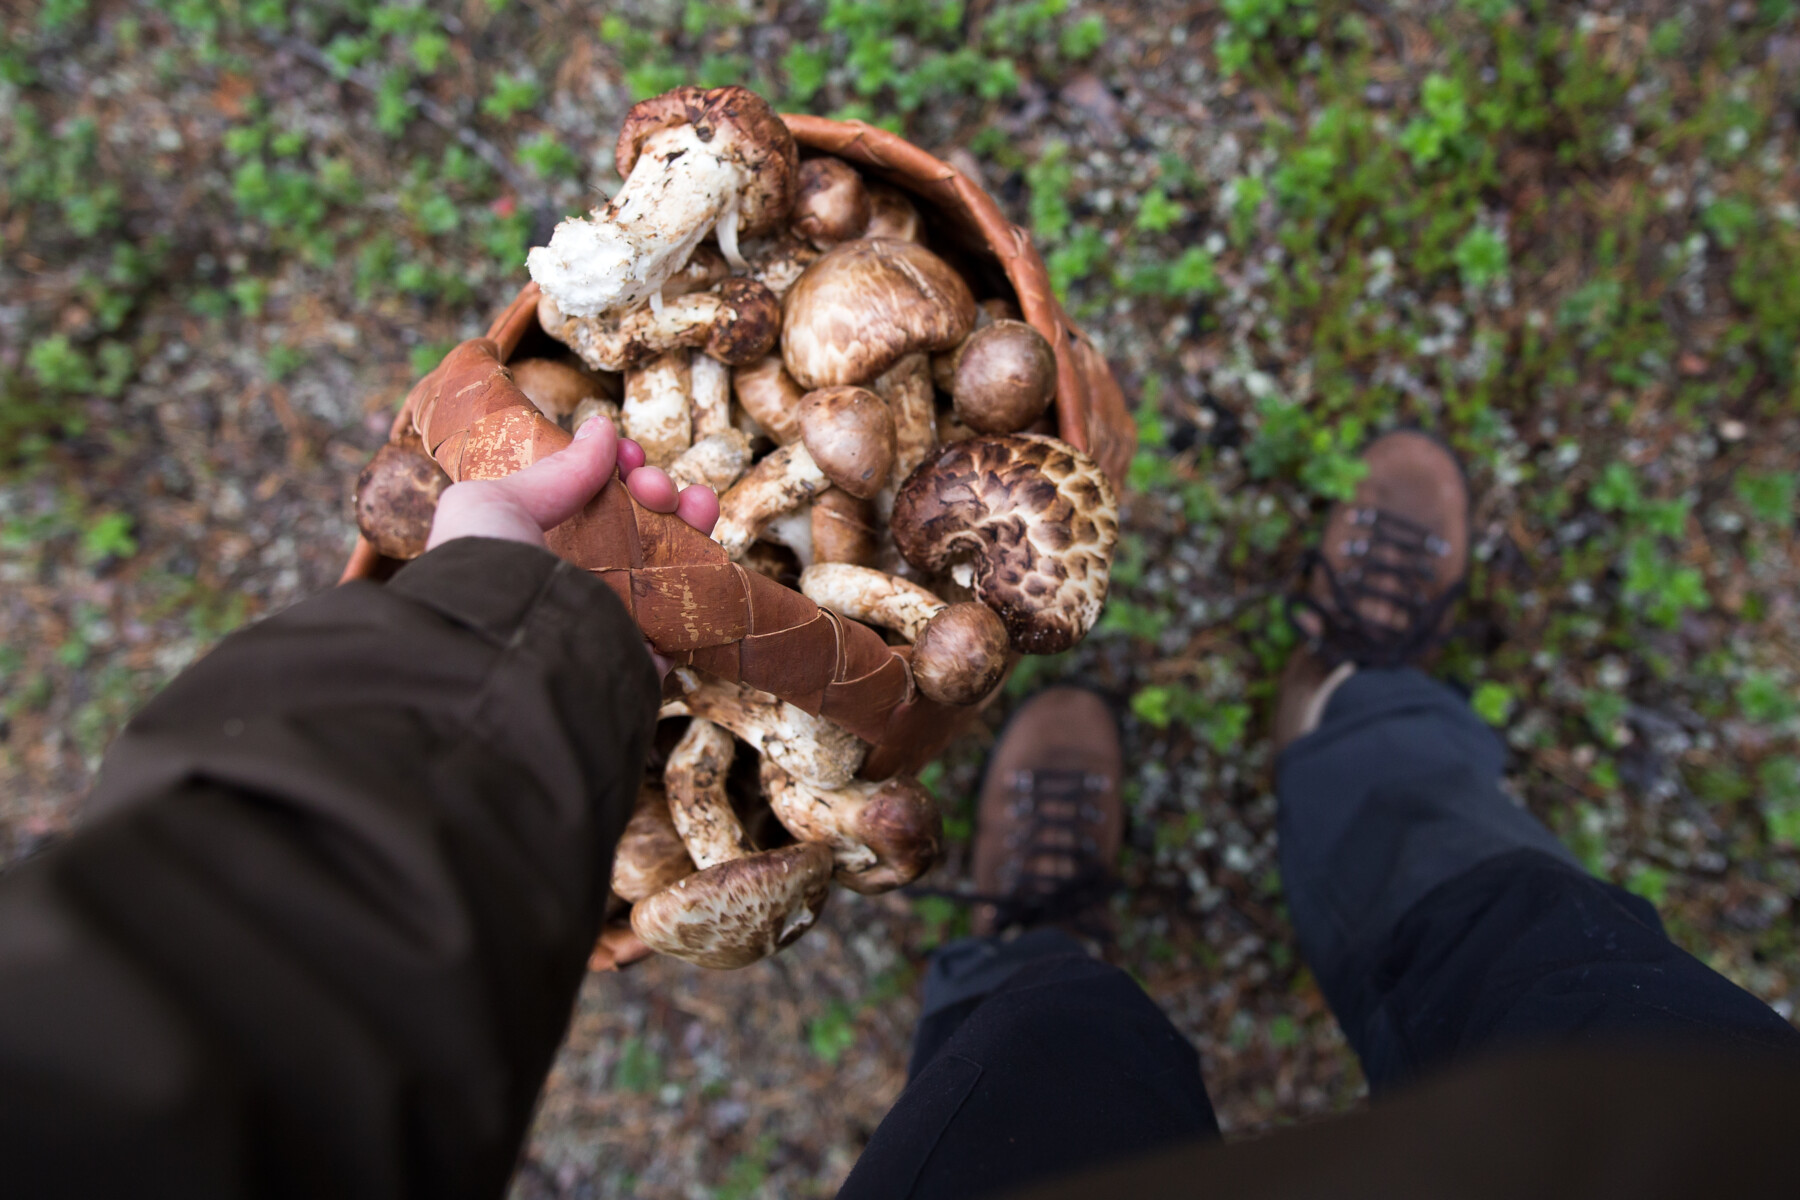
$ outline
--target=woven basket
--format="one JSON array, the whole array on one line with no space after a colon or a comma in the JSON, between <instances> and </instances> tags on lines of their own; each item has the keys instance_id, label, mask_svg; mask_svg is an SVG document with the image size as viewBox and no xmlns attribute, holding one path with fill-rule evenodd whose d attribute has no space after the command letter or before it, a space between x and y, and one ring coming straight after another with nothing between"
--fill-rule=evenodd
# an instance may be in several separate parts
<instances>
[{"instance_id":1,"label":"woven basket","mask_svg":"<svg viewBox=\"0 0 1800 1200\"><path fill-rule=\"evenodd\" d=\"M785 115L785 120L802 150L834 155L918 198L930 244L977 277L991 295L1010 285L1025 320L1048 339L1057 361L1057 386L1054 408L1060 438L1089 453L1118 485L1135 447L1135 428L1120 388L1101 355L1072 323L1054 296L1044 265L1026 233L1006 220L990 195L954 168L892 133L856 121L844 122L807 115ZM918 768L964 728L979 709L912 703L871 752L869 772L878 775ZM503 363L511 360L522 345L546 339L537 322L538 287L532 282L496 318L485 335ZM381 556L361 537L339 581L385 577L400 565ZM409 393L392 427L396 435L411 424L413 406L432 377L428 376Z\"/></svg>"}]
</instances>

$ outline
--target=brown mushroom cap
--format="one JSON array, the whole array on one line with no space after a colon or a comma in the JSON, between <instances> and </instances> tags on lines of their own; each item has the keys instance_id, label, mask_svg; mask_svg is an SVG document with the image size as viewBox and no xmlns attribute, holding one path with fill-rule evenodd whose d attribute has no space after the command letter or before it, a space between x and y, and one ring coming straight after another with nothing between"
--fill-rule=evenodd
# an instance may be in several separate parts
<instances>
[{"instance_id":1,"label":"brown mushroom cap","mask_svg":"<svg viewBox=\"0 0 1800 1200\"><path fill-rule=\"evenodd\" d=\"M799 412L805 392L787 373L780 357L772 354L736 369L732 375L732 386L740 407L778 444L784 445L800 439Z\"/></svg>"},{"instance_id":2,"label":"brown mushroom cap","mask_svg":"<svg viewBox=\"0 0 1800 1200\"><path fill-rule=\"evenodd\" d=\"M869 238L887 238L910 242L918 242L923 234L918 210L906 193L898 188L873 180L867 180L865 185L871 212L863 236Z\"/></svg>"},{"instance_id":3,"label":"brown mushroom cap","mask_svg":"<svg viewBox=\"0 0 1800 1200\"><path fill-rule=\"evenodd\" d=\"M691 875L634 905L631 915L632 930L652 949L712 969L732 969L749 965L792 943L814 924L828 897L833 865L831 849L817 842L802 842L719 864Z\"/></svg>"},{"instance_id":4,"label":"brown mushroom cap","mask_svg":"<svg viewBox=\"0 0 1800 1200\"><path fill-rule=\"evenodd\" d=\"M1059 440L1040 435L982 436L943 445L908 478L896 498L890 526L899 551L916 568L934 574L948 571L1004 620L1014 649L1031 654L1057 653L1076 644L1093 625L1104 602L1111 560L1118 533L1117 502L1111 484L1090 457Z\"/></svg>"},{"instance_id":5,"label":"brown mushroom cap","mask_svg":"<svg viewBox=\"0 0 1800 1200\"><path fill-rule=\"evenodd\" d=\"M972 704L986 696L999 681L1006 668L1010 647L1007 628L997 613L982 602L966 602L949 605L926 624L915 643L911 662L914 678L922 694L939 703L958 706Z\"/></svg>"},{"instance_id":6,"label":"brown mushroom cap","mask_svg":"<svg viewBox=\"0 0 1800 1200\"><path fill-rule=\"evenodd\" d=\"M767 287L752 279L733 277L724 281L717 290L725 315L710 327L703 349L706 354L728 365L739 365L756 361L769 353L781 328L781 304Z\"/></svg>"},{"instance_id":7,"label":"brown mushroom cap","mask_svg":"<svg viewBox=\"0 0 1800 1200\"><path fill-rule=\"evenodd\" d=\"M553 420L570 416L587 399L618 402L620 390L619 381L616 376L603 375L552 359L532 358L510 362L507 368L517 386L538 409Z\"/></svg>"},{"instance_id":8,"label":"brown mushroom cap","mask_svg":"<svg viewBox=\"0 0 1800 1200\"><path fill-rule=\"evenodd\" d=\"M974 331L957 351L951 389L958 418L969 427L981 433L1012 433L1028 427L1047 409L1056 388L1056 362L1048 342L1032 326L1020 321L998 320Z\"/></svg>"},{"instance_id":9,"label":"brown mushroom cap","mask_svg":"<svg viewBox=\"0 0 1800 1200\"><path fill-rule=\"evenodd\" d=\"M871 499L887 482L895 460L895 425L889 408L877 394L860 387L837 386L810 391L802 400L800 420L804 445L822 472L837 486L854 497Z\"/></svg>"},{"instance_id":10,"label":"brown mushroom cap","mask_svg":"<svg viewBox=\"0 0 1800 1200\"><path fill-rule=\"evenodd\" d=\"M739 197L739 231L746 236L771 230L785 221L792 206L798 174L798 148L784 122L761 97L739 85L708 89L688 85L638 103L628 112L616 145L615 162L620 178L628 178L646 142L654 133L685 124L694 126L698 137L721 157L738 160L749 178Z\"/></svg>"},{"instance_id":11,"label":"brown mushroom cap","mask_svg":"<svg viewBox=\"0 0 1800 1200\"><path fill-rule=\"evenodd\" d=\"M612 890L624 900L635 903L661 891L694 872L695 866L674 824L663 793L652 786L642 786L639 792L636 808L615 850L611 879Z\"/></svg>"},{"instance_id":12,"label":"brown mushroom cap","mask_svg":"<svg viewBox=\"0 0 1800 1200\"><path fill-rule=\"evenodd\" d=\"M936 255L914 243L884 239L861 239L839 244L808 267L783 299L782 354L789 373L805 388L861 383L874 378L907 353L946 349L960 343L974 325L974 296L960 275Z\"/></svg>"},{"instance_id":13,"label":"brown mushroom cap","mask_svg":"<svg viewBox=\"0 0 1800 1200\"><path fill-rule=\"evenodd\" d=\"M847 163L832 157L818 157L801 162L790 224L794 232L821 250L860 236L868 224L870 215L869 199L861 175Z\"/></svg>"},{"instance_id":14,"label":"brown mushroom cap","mask_svg":"<svg viewBox=\"0 0 1800 1200\"><path fill-rule=\"evenodd\" d=\"M355 511L358 528L381 555L407 561L424 553L439 497L452 482L434 460L425 454L415 438L412 445L390 442L381 447L359 475L355 495Z\"/></svg>"},{"instance_id":15,"label":"brown mushroom cap","mask_svg":"<svg viewBox=\"0 0 1800 1200\"><path fill-rule=\"evenodd\" d=\"M881 554L881 535L874 506L871 501L851 496L840 489L832 488L819 495L813 502L810 515L814 562L826 563L837 562L872 567L879 562Z\"/></svg>"}]
</instances>

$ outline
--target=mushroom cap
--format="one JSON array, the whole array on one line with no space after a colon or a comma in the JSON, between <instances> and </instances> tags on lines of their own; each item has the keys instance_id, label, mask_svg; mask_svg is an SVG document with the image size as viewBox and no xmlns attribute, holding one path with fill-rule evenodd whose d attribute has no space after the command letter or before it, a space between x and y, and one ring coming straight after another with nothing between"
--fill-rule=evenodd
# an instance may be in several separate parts
<instances>
[{"instance_id":1,"label":"mushroom cap","mask_svg":"<svg viewBox=\"0 0 1800 1200\"><path fill-rule=\"evenodd\" d=\"M784 123L763 98L739 85L708 89L688 85L638 103L628 112L615 149L615 163L621 179L629 176L648 138L659 131L685 124L695 126L696 136L722 158L734 160L744 169L747 180L739 195L739 232L747 236L771 230L785 221L792 207L798 174L798 146Z\"/></svg>"},{"instance_id":2,"label":"mushroom cap","mask_svg":"<svg viewBox=\"0 0 1800 1200\"><path fill-rule=\"evenodd\" d=\"M695 866L684 843L675 827L663 792L647 785L640 788L636 807L615 850L611 878L611 889L624 900L635 903L659 892L695 871Z\"/></svg>"},{"instance_id":3,"label":"mushroom cap","mask_svg":"<svg viewBox=\"0 0 1800 1200\"><path fill-rule=\"evenodd\" d=\"M828 897L834 859L829 848L819 843L803 842L725 862L688 876L633 906L631 917L632 930L653 950L708 968L731 969L749 965L793 942L812 926Z\"/></svg>"},{"instance_id":4,"label":"mushroom cap","mask_svg":"<svg viewBox=\"0 0 1800 1200\"><path fill-rule=\"evenodd\" d=\"M821 471L838 487L856 498L872 498L886 485L893 467L896 450L895 424L890 409L878 395L859 386L833 386L810 391L803 399L799 416L803 442Z\"/></svg>"},{"instance_id":5,"label":"mushroom cap","mask_svg":"<svg viewBox=\"0 0 1800 1200\"><path fill-rule=\"evenodd\" d=\"M740 407L776 442L784 445L800 439L799 410L805 392L787 373L779 355L771 354L755 362L737 368L732 375L732 386Z\"/></svg>"},{"instance_id":6,"label":"mushroom cap","mask_svg":"<svg viewBox=\"0 0 1800 1200\"><path fill-rule=\"evenodd\" d=\"M782 319L781 303L767 287L753 279L733 276L720 284L717 290L723 314L711 326L703 349L706 354L724 363L734 366L754 362L770 352L780 332Z\"/></svg>"},{"instance_id":7,"label":"mushroom cap","mask_svg":"<svg viewBox=\"0 0 1800 1200\"><path fill-rule=\"evenodd\" d=\"M929 793L914 779L899 776L879 783L857 780L836 788L821 788L801 782L767 759L761 764L761 785L779 822L804 843L830 847L837 881L860 894L875 894L908 884L929 869L938 858L942 840L942 816Z\"/></svg>"},{"instance_id":8,"label":"mushroom cap","mask_svg":"<svg viewBox=\"0 0 1800 1200\"><path fill-rule=\"evenodd\" d=\"M878 526L876 510L870 501L851 496L840 489L832 488L820 494L814 501L810 511L814 562L837 562L872 567L880 561L882 532Z\"/></svg>"},{"instance_id":9,"label":"mushroom cap","mask_svg":"<svg viewBox=\"0 0 1800 1200\"><path fill-rule=\"evenodd\" d=\"M439 497L452 481L415 441L413 445L391 442L383 445L361 472L356 486L354 507L358 528L381 555L406 561L424 554Z\"/></svg>"},{"instance_id":10,"label":"mushroom cap","mask_svg":"<svg viewBox=\"0 0 1800 1200\"><path fill-rule=\"evenodd\" d=\"M1014 649L1031 654L1058 653L1076 644L1093 625L1104 602L1111 560L1118 533L1117 501L1111 485L1092 458L1058 439L1036 434L977 437L940 446L905 482L896 497L890 526L899 551L914 567L932 574L948 571L1002 618Z\"/></svg>"},{"instance_id":11,"label":"mushroom cap","mask_svg":"<svg viewBox=\"0 0 1800 1200\"><path fill-rule=\"evenodd\" d=\"M1056 392L1056 362L1048 342L1037 330L1022 321L996 320L974 331L957 350L951 388L956 415L964 424L979 432L1005 434L1025 429L1042 415Z\"/></svg>"},{"instance_id":12,"label":"mushroom cap","mask_svg":"<svg viewBox=\"0 0 1800 1200\"><path fill-rule=\"evenodd\" d=\"M507 369L516 385L537 408L552 420L571 415L584 400L594 399L617 402L621 386L617 377L601 375L555 359L531 358L508 363Z\"/></svg>"},{"instance_id":13,"label":"mushroom cap","mask_svg":"<svg viewBox=\"0 0 1800 1200\"><path fill-rule=\"evenodd\" d=\"M961 342L973 326L975 306L968 284L946 262L916 243L885 239L860 239L839 244L808 267L783 299L782 351L787 370L805 388L862 383L874 378L907 353L947 349Z\"/></svg>"},{"instance_id":14,"label":"mushroom cap","mask_svg":"<svg viewBox=\"0 0 1800 1200\"><path fill-rule=\"evenodd\" d=\"M870 215L866 229L862 236L870 238L889 238L911 242L920 241L922 231L918 210L906 193L899 188L874 180L867 180L865 185L870 207Z\"/></svg>"},{"instance_id":15,"label":"mushroom cap","mask_svg":"<svg viewBox=\"0 0 1800 1200\"><path fill-rule=\"evenodd\" d=\"M915 643L911 661L914 680L925 697L942 704L960 706L976 703L990 692L1005 672L1010 648L1008 630L998 614L982 602L965 602L949 605L927 623Z\"/></svg>"},{"instance_id":16,"label":"mushroom cap","mask_svg":"<svg viewBox=\"0 0 1800 1200\"><path fill-rule=\"evenodd\" d=\"M821 250L860 236L869 224L870 202L861 175L847 163L834 157L818 157L801 162L790 224L794 232Z\"/></svg>"}]
</instances>

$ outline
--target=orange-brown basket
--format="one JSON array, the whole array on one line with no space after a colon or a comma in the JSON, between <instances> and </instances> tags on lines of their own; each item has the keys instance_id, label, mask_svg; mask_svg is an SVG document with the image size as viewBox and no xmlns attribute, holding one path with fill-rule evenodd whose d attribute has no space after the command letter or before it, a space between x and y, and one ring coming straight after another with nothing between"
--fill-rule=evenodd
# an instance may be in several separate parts
<instances>
[{"instance_id":1,"label":"orange-brown basket","mask_svg":"<svg viewBox=\"0 0 1800 1200\"><path fill-rule=\"evenodd\" d=\"M803 152L832 154L917 197L930 243L980 275L990 295L1010 286L1024 319L1048 339L1058 363L1054 415L1060 438L1090 453L1116 485L1120 483L1135 446L1135 427L1119 386L1102 356L1073 324L1055 298L1042 260L1024 230L1008 222L991 196L961 172L896 135L863 123L792 114L783 116ZM974 717L977 708L958 709L919 701L903 705L871 751L868 773L875 777L916 768L931 758ZM508 363L525 340L544 338L537 321L538 287L529 283L489 327L482 351ZM341 580L384 577L399 565L380 556L366 539L359 538ZM429 375L410 392L392 426L396 435L410 426L413 407L433 381Z\"/></svg>"}]
</instances>

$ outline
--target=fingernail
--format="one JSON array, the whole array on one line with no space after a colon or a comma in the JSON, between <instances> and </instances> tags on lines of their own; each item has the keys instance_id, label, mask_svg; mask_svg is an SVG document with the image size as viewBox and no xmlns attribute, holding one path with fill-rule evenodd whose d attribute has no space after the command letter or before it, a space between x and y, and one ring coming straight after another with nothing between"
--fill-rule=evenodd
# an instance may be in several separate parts
<instances>
[{"instance_id":1,"label":"fingernail","mask_svg":"<svg viewBox=\"0 0 1800 1200\"><path fill-rule=\"evenodd\" d=\"M598 435L602 428L601 423L604 418L596 415L585 420L575 433L574 440L579 441Z\"/></svg>"}]
</instances>

